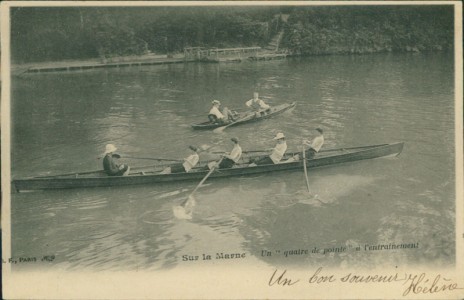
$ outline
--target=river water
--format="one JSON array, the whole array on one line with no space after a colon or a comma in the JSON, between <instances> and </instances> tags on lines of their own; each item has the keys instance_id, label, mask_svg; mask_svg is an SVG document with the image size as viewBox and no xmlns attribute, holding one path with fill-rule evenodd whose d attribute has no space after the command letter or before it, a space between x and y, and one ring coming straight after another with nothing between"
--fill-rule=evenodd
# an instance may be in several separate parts
<instances>
[{"instance_id":1,"label":"river water","mask_svg":"<svg viewBox=\"0 0 464 300\"><path fill-rule=\"evenodd\" d=\"M184 200L197 183L193 182L147 186L83 189L12 194L12 257L38 257L38 262L14 265L15 270L42 268L53 270L156 270L198 265L200 261L182 261L202 254L245 253L238 263L268 266L320 266L333 268L411 265L446 266L455 263L454 63L452 54L432 53L428 54L387 54L356 56L324 56L264 62L248 62L225 64L183 64L28 75L12 80L12 174L14 178L100 169L102 162L98 158L107 143L114 143L125 156L183 158L188 152L187 145L210 145L216 151L231 150L230 137L239 136L243 150L273 147L272 137L279 131L285 132L289 149L296 149L315 127L324 128L325 148L345 147L403 141L405 146L401 156L353 163L308 172L311 194L307 193L303 171L297 171L208 181L195 195L196 203L191 221L174 218L173 208ZM270 120L226 129L223 134L191 130L190 124L205 120L211 100L218 99L232 109L243 110L245 101L250 99L255 89L270 105L296 101L296 109ZM413 248L390 250L374 250L368 246L409 243ZM131 166L140 166L154 162L126 159ZM42 256L52 256L51 262L39 261ZM230 262L212 259L217 263Z\"/></svg>"}]
</instances>

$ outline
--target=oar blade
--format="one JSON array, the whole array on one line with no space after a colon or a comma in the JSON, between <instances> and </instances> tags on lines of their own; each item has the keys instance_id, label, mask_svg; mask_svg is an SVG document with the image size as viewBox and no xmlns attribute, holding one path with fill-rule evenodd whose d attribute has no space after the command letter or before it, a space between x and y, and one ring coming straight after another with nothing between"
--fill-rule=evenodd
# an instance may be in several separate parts
<instances>
[{"instance_id":1,"label":"oar blade","mask_svg":"<svg viewBox=\"0 0 464 300\"><path fill-rule=\"evenodd\" d=\"M212 131L215 133L221 133L229 126L225 125L227 126L222 126L217 128Z\"/></svg>"},{"instance_id":2,"label":"oar blade","mask_svg":"<svg viewBox=\"0 0 464 300\"><path fill-rule=\"evenodd\" d=\"M193 213L193 207L195 206L196 202L194 197L193 196L194 194L197 190L206 180L212 173L215 169L222 161L224 157L222 157L211 169L195 188L190 194L186 200L179 206L173 208L173 212L176 217L177 218L182 219L191 218L191 217Z\"/></svg>"},{"instance_id":3,"label":"oar blade","mask_svg":"<svg viewBox=\"0 0 464 300\"><path fill-rule=\"evenodd\" d=\"M174 216L178 219L192 219L193 211L193 207L194 207L196 203L195 199L192 194L188 196L187 200L182 203L181 205L173 207L173 212Z\"/></svg>"},{"instance_id":4,"label":"oar blade","mask_svg":"<svg viewBox=\"0 0 464 300\"><path fill-rule=\"evenodd\" d=\"M188 220L192 219L192 214L187 213L187 210L182 206L174 206L173 208L173 212L174 216L178 219L184 220Z\"/></svg>"}]
</instances>

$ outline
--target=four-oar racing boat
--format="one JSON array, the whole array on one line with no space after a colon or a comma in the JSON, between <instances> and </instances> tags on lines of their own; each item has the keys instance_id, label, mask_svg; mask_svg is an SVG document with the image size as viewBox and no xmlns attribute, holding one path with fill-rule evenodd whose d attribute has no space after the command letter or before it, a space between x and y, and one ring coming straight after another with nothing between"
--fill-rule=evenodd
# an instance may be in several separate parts
<instances>
[{"instance_id":1,"label":"four-oar racing boat","mask_svg":"<svg viewBox=\"0 0 464 300\"><path fill-rule=\"evenodd\" d=\"M296 103L294 102L290 104L283 104L271 107L269 111L263 112L257 116L254 112L247 112L239 113L235 118L236 121L228 123L213 123L209 121L197 124L193 124L191 125L193 129L213 129L227 125L228 127L233 126L254 122L270 118L274 116L282 113L289 110L294 107L295 107Z\"/></svg>"},{"instance_id":2,"label":"four-oar racing boat","mask_svg":"<svg viewBox=\"0 0 464 300\"><path fill-rule=\"evenodd\" d=\"M13 188L17 191L55 189L103 187L160 183L173 182L179 182L189 180L199 181L209 172L204 168L208 161L201 161L198 165L187 173L182 173L160 174L167 164L135 168L131 168L131 173L127 176L109 176L102 171L56 175L19 179L13 179ZM313 159L307 160L307 167L310 169L375 158L399 155L403 148L403 142L395 143L356 147L335 149L322 149ZM299 170L303 170L303 165L302 156L300 152L287 153L279 164L273 164L253 166L249 166L252 160L266 155L267 151L245 151L240 160L233 168L215 170L208 178L228 177L282 171ZM298 154L300 154L296 161L294 157Z\"/></svg>"}]
</instances>

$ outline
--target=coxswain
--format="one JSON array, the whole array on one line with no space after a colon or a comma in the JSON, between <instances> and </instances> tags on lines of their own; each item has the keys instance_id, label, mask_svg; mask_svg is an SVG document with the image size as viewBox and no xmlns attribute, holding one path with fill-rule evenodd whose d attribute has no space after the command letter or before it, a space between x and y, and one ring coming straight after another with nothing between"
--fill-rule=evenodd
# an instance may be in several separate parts
<instances>
[{"instance_id":1,"label":"coxswain","mask_svg":"<svg viewBox=\"0 0 464 300\"><path fill-rule=\"evenodd\" d=\"M312 141L308 140L303 140L304 145L310 147L306 150L305 155L307 159L311 159L319 152L322 147L324 143L324 140L323 131L321 128L317 128L313 131L315 132L315 136L313 140Z\"/></svg>"},{"instance_id":2,"label":"coxswain","mask_svg":"<svg viewBox=\"0 0 464 300\"><path fill-rule=\"evenodd\" d=\"M105 172L110 176L124 176L128 175L130 171L130 167L128 165L122 164L120 165L115 162L115 159L122 157L114 152L118 149L112 144L107 144L105 148L104 156L103 161L103 167Z\"/></svg>"},{"instance_id":3,"label":"coxswain","mask_svg":"<svg viewBox=\"0 0 464 300\"><path fill-rule=\"evenodd\" d=\"M272 149L272 153L269 155L255 161L254 163L250 164L250 166L258 165L271 164L276 164L280 163L287 149L287 146L284 134L280 132L272 139L277 141L276 142L276 146Z\"/></svg>"},{"instance_id":4,"label":"coxswain","mask_svg":"<svg viewBox=\"0 0 464 300\"><path fill-rule=\"evenodd\" d=\"M251 99L246 102L246 106L251 108L255 113L257 117L264 115L268 112L270 111L270 106L263 101L264 100L259 99L259 94L256 92L254 92L253 95L253 99Z\"/></svg>"},{"instance_id":5,"label":"coxswain","mask_svg":"<svg viewBox=\"0 0 464 300\"><path fill-rule=\"evenodd\" d=\"M198 164L199 161L198 148L194 146L189 146L188 148L190 149L191 153L188 157L184 158L184 162L172 165L171 166L164 169L161 173L162 174L179 173L187 173Z\"/></svg>"}]
</instances>

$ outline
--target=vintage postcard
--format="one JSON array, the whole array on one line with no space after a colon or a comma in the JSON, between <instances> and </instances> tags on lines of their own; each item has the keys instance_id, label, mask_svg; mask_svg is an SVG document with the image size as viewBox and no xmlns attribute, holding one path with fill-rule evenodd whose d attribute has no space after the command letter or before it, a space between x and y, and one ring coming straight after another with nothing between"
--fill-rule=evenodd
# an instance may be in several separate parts
<instances>
[{"instance_id":1,"label":"vintage postcard","mask_svg":"<svg viewBox=\"0 0 464 300\"><path fill-rule=\"evenodd\" d=\"M243 1L173 2L7 2L1 2L1 45L2 286L4 299L464 299L462 44L462 5L460 1L333 2Z\"/></svg>"}]
</instances>

